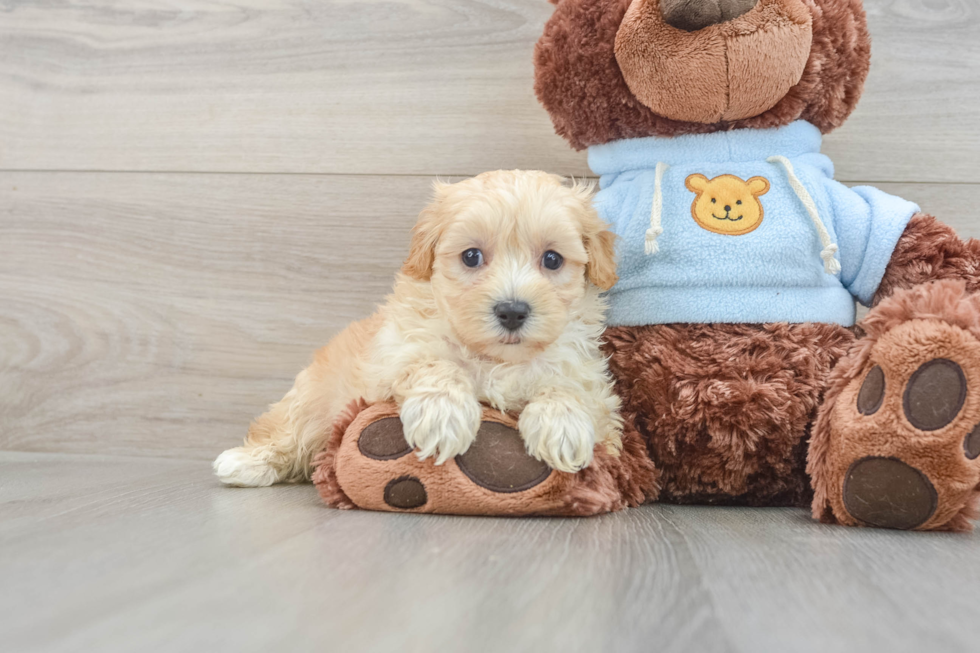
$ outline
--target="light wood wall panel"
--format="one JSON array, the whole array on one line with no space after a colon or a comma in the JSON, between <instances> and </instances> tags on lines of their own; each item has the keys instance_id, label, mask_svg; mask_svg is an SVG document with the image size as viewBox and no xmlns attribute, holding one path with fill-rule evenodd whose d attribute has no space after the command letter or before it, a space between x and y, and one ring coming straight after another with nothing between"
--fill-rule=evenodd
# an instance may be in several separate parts
<instances>
[{"instance_id":1,"label":"light wood wall panel","mask_svg":"<svg viewBox=\"0 0 980 653\"><path fill-rule=\"evenodd\" d=\"M573 152L553 133L549 119L532 94L532 49L553 6L544 0L366 0L341 2L172 0L166 4L89 0L84 3L12 3L0 13L0 169L279 172L381 174L472 174L494 168L538 168L585 175L585 155ZM843 180L980 182L980 8L974 0L866 0L874 42L874 66L862 106L846 126L829 138L827 147Z\"/></svg>"},{"instance_id":2,"label":"light wood wall panel","mask_svg":"<svg viewBox=\"0 0 980 653\"><path fill-rule=\"evenodd\" d=\"M311 359L312 352L350 321L368 316L387 291L407 248L409 230L428 195L431 179L416 177L351 177L65 173L0 174L0 448L205 456L243 436L248 420L289 388L293 376Z\"/></svg>"}]
</instances>

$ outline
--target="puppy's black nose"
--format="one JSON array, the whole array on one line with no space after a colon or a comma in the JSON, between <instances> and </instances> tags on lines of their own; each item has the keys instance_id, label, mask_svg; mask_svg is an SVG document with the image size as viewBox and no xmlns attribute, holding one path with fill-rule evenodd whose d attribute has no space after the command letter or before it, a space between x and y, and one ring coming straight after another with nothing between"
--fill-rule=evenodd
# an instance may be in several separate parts
<instances>
[{"instance_id":1,"label":"puppy's black nose","mask_svg":"<svg viewBox=\"0 0 980 653\"><path fill-rule=\"evenodd\" d=\"M726 205L724 208L724 209L726 212L730 212L731 211L731 207L730 205Z\"/></svg>"},{"instance_id":2,"label":"puppy's black nose","mask_svg":"<svg viewBox=\"0 0 980 653\"><path fill-rule=\"evenodd\" d=\"M530 307L527 302L519 301L510 301L497 303L494 308L494 313L502 326L509 331L515 331L521 328L530 313Z\"/></svg>"}]
</instances>

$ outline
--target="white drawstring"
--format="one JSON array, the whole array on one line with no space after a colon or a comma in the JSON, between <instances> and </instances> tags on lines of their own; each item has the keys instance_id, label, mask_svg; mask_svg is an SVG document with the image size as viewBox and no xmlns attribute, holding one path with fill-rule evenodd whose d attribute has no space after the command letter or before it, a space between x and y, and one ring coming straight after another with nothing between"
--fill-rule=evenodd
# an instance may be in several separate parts
<instances>
[{"instance_id":1,"label":"white drawstring","mask_svg":"<svg viewBox=\"0 0 980 653\"><path fill-rule=\"evenodd\" d=\"M785 168L790 186L796 194L808 213L817 231L823 247L820 256L823 261L826 273L834 275L841 271L840 263L836 260L835 255L839 249L837 245L832 242L830 235L820 217L814 200L798 178L791 163L785 156L777 156L768 157L767 161L771 163L779 163Z\"/></svg>"},{"instance_id":2,"label":"white drawstring","mask_svg":"<svg viewBox=\"0 0 980 653\"><path fill-rule=\"evenodd\" d=\"M669 166L661 161L656 164L654 190L650 220L650 228L646 231L645 242L645 251L646 255L651 255L656 254L659 250L657 240L663 232L662 221L662 179L665 172Z\"/></svg>"}]
</instances>

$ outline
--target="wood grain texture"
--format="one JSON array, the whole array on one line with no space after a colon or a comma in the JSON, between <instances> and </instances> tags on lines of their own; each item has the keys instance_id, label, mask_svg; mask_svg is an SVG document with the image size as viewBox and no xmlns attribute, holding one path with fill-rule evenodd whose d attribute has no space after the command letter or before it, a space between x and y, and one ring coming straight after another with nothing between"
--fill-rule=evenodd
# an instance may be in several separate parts
<instances>
[{"instance_id":1,"label":"wood grain texture","mask_svg":"<svg viewBox=\"0 0 980 653\"><path fill-rule=\"evenodd\" d=\"M800 510L650 506L592 519L522 519L466 518L335 511L321 505L311 485L242 490L220 487L203 462L4 452L0 454L0 635L5 649L19 653L97 651L466 651L470 652L611 651L879 652L975 650L980 631L975 615L980 593L980 537L966 535L916 534L825 526L812 521Z\"/></svg>"},{"instance_id":2,"label":"wood grain texture","mask_svg":"<svg viewBox=\"0 0 980 653\"><path fill-rule=\"evenodd\" d=\"M532 49L553 7L544 0L370 0L343 2L173 0L165 4L89 0L84 3L0 3L0 169L288 172L383 174L473 174L494 168L541 168L565 174L587 174L584 155L572 152L554 133L532 90ZM975 0L866 0L874 44L874 63L863 103L851 120L828 139L827 152L836 160L839 179L884 182L980 182L980 13Z\"/></svg>"},{"instance_id":3,"label":"wood grain texture","mask_svg":"<svg viewBox=\"0 0 980 653\"><path fill-rule=\"evenodd\" d=\"M0 175L0 405L0 448L119 453L162 453L205 458L240 440L249 420L282 395L315 351L350 321L368 316L387 291L407 249L409 229L428 197L431 179L413 177L361 178L296 176L7 173Z\"/></svg>"},{"instance_id":4,"label":"wood grain texture","mask_svg":"<svg viewBox=\"0 0 980 653\"><path fill-rule=\"evenodd\" d=\"M293 175L198 175L126 173L0 173L0 378L0 449L209 458L240 440L250 420L283 394L315 350L352 320L367 316L385 295L407 249L409 228L427 200L432 179L424 177L328 177ZM965 185L888 184L884 190L914 199L968 236L980 236L972 198L979 188Z\"/></svg>"}]
</instances>

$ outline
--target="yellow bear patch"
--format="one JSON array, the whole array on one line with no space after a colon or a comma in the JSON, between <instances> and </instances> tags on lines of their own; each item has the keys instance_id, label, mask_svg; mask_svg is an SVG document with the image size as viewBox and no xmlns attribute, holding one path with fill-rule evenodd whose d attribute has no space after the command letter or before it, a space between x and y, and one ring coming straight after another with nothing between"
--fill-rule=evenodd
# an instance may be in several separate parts
<instances>
[{"instance_id":1,"label":"yellow bear patch","mask_svg":"<svg viewBox=\"0 0 980 653\"><path fill-rule=\"evenodd\" d=\"M770 184L767 179L757 176L745 181L736 176L728 174L722 175L709 180L703 174L691 174L684 183L688 189L696 194L691 210L694 220L703 228L714 233L737 236L752 232L761 224L764 216L764 210L759 197L769 192Z\"/></svg>"}]
</instances>

